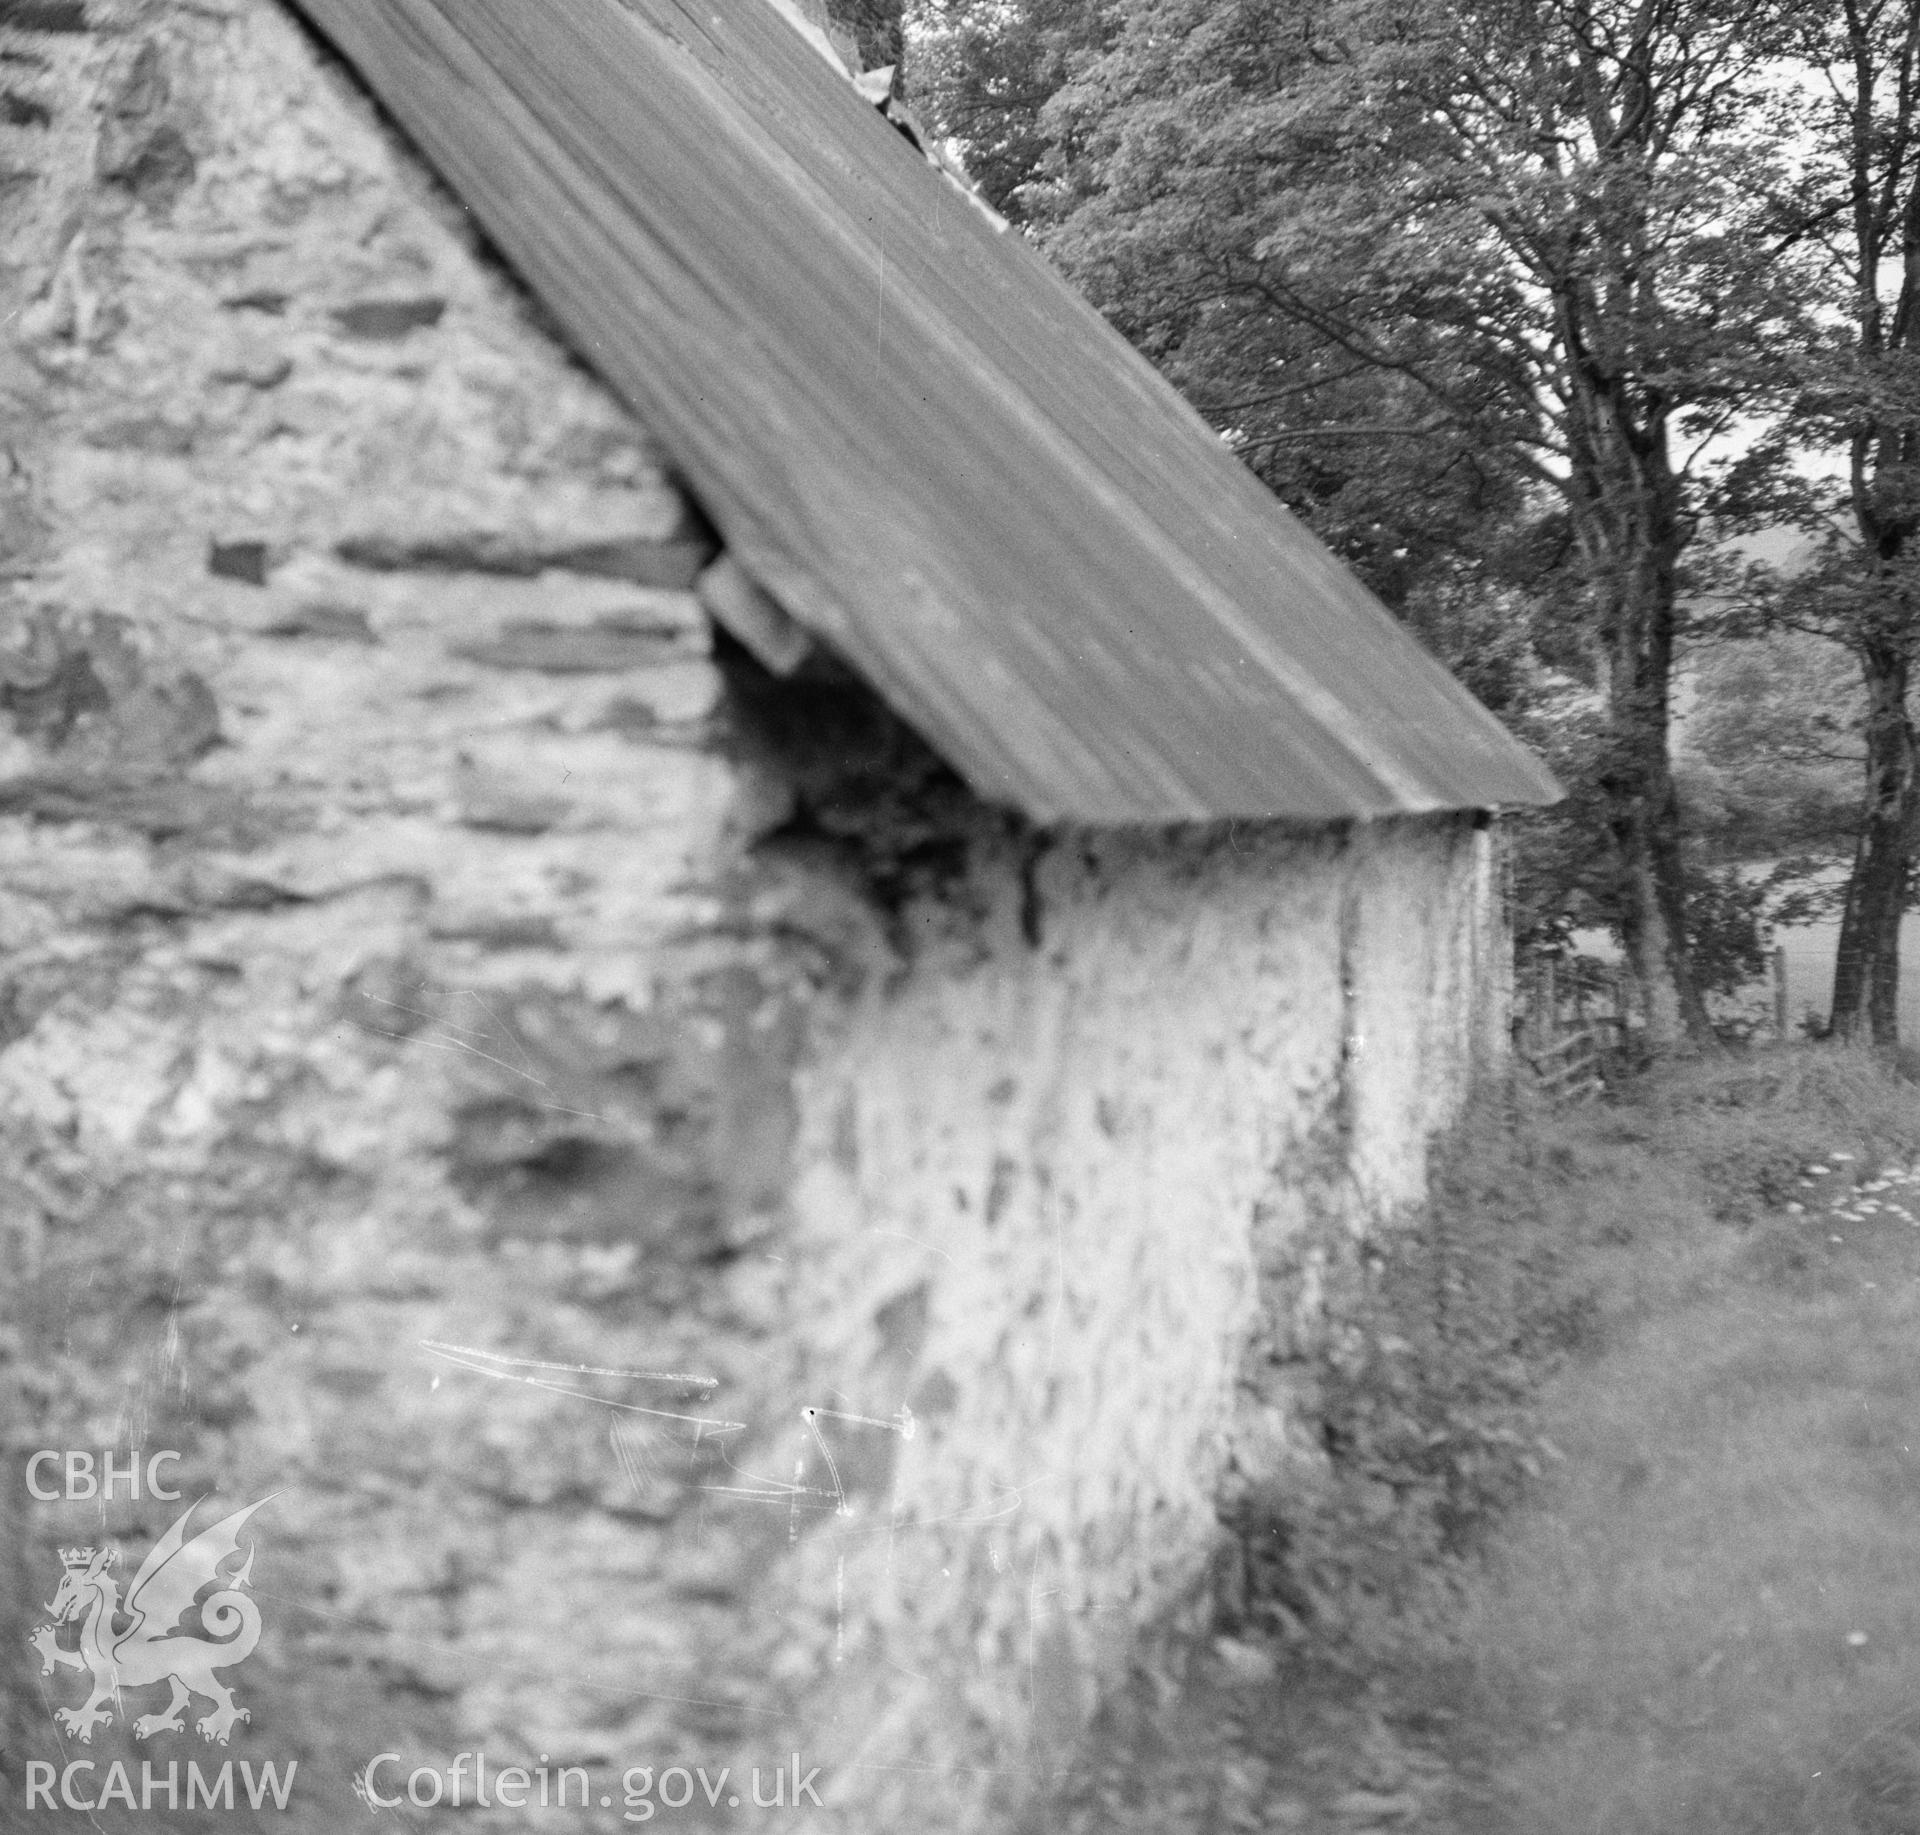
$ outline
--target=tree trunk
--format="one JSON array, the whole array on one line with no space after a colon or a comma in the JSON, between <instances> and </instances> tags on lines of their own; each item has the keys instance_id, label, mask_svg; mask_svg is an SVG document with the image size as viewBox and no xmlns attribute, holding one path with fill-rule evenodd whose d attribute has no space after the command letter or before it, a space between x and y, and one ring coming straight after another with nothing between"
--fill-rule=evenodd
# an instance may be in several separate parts
<instances>
[{"instance_id":1,"label":"tree trunk","mask_svg":"<svg viewBox=\"0 0 1920 1835\"><path fill-rule=\"evenodd\" d=\"M1641 677L1637 693L1610 696L1611 758L1599 782L1608 804L1608 826L1616 852L1621 941L1645 1003L1649 1047L1669 1052L1685 1044L1713 1044L1715 1033L1689 959L1678 805L1668 755L1666 672Z\"/></svg>"},{"instance_id":2,"label":"tree trunk","mask_svg":"<svg viewBox=\"0 0 1920 1835\"><path fill-rule=\"evenodd\" d=\"M1899 934L1907 903L1917 822L1920 818L1920 774L1916 774L1916 741L1906 708L1910 661L1904 642L1870 639L1858 649L1867 695L1867 780L1864 817L1847 886L1839 942L1829 1032L1835 1038L1852 1040L1866 1032L1877 1046L1893 1047L1898 1041Z\"/></svg>"},{"instance_id":3,"label":"tree trunk","mask_svg":"<svg viewBox=\"0 0 1920 1835\"><path fill-rule=\"evenodd\" d=\"M1589 374L1572 404L1578 409L1568 496L1587 576L1599 589L1599 631L1609 732L1608 757L1599 779L1613 848L1621 942L1645 1003L1648 1045L1657 1052L1718 1043L1689 956L1679 812L1669 756L1670 700L1676 622L1677 562L1682 548L1681 487L1669 464L1664 414L1656 409L1638 429L1617 401L1618 388Z\"/></svg>"}]
</instances>

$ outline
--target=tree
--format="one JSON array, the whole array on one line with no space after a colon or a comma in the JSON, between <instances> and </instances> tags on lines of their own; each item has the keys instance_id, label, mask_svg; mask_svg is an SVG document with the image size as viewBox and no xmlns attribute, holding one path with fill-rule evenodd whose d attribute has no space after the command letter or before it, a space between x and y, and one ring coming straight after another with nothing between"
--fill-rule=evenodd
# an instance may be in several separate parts
<instances>
[{"instance_id":1,"label":"tree","mask_svg":"<svg viewBox=\"0 0 1920 1835\"><path fill-rule=\"evenodd\" d=\"M1105 309L1238 443L1274 487L1319 511L1395 487L1442 547L1487 566L1498 547L1534 566L1533 597L1593 678L1606 713L1594 778L1622 938L1643 987L1655 1044L1712 1037L1687 953L1685 869L1668 749L1670 691L1685 554L1715 482L1699 453L1718 429L1761 407L1800 318L1782 251L1757 239L1755 180L1774 161L1778 125L1767 112L1765 9L1724 0L1130 0L1104 53L1086 56L1043 116L1051 147L1023 191L1052 251ZM1527 542L1475 543L1475 523L1504 531L1530 522Z\"/></svg>"},{"instance_id":2,"label":"tree","mask_svg":"<svg viewBox=\"0 0 1920 1835\"><path fill-rule=\"evenodd\" d=\"M1821 636L1774 629L1758 640L1715 643L1689 669L1693 699L1676 744L1676 776L1692 842L1699 851L1722 863L1774 861L1806 856L1807 872L1825 879L1839 859L1839 843L1852 837L1862 761L1856 718L1857 674L1845 653Z\"/></svg>"},{"instance_id":3,"label":"tree","mask_svg":"<svg viewBox=\"0 0 1920 1835\"><path fill-rule=\"evenodd\" d=\"M1039 178L1053 148L1040 120L1044 106L1068 81L1079 58L1103 48L1109 34L1105 9L1093 0L915 0L907 15L911 51L906 82L911 100L941 132L964 145L968 173L991 204L1016 225L1028 218L1028 188Z\"/></svg>"},{"instance_id":4,"label":"tree","mask_svg":"<svg viewBox=\"0 0 1920 1835\"><path fill-rule=\"evenodd\" d=\"M1818 252L1818 303L1831 330L1800 367L1800 391L1789 426L1795 439L1844 451L1847 466L1840 501L1827 506L1819 562L1797 578L1769 581L1766 601L1777 620L1843 643L1858 664L1864 695L1864 796L1842 913L1830 1031L1843 1039L1867 1030L1877 1045L1897 1044L1900 925L1911 895L1920 806L1915 727L1909 703L1920 645L1920 294L1920 0L1842 0L1809 15L1791 43L1807 81L1800 105L1788 109L1807 149L1794 183L1778 200L1779 229Z\"/></svg>"}]
</instances>

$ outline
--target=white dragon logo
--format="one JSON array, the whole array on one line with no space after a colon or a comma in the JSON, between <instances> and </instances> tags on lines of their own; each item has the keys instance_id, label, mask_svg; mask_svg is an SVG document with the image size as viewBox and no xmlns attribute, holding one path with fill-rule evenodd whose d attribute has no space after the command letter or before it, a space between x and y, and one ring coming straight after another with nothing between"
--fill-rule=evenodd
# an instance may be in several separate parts
<instances>
[{"instance_id":1,"label":"white dragon logo","mask_svg":"<svg viewBox=\"0 0 1920 1835\"><path fill-rule=\"evenodd\" d=\"M255 1551L251 1542L239 1571L223 1577L218 1570L239 1552L239 1531L270 1498L246 1506L186 1540L187 1525L199 1503L190 1504L150 1551L122 1600L111 1572L118 1549L62 1548L64 1573L54 1599L45 1606L54 1621L36 1628L27 1641L41 1655L41 1675L52 1675L57 1666L91 1671L93 1691L81 1708L55 1710L59 1727L81 1742L90 1742L95 1726L112 1723L109 1705L123 1691L169 1682L172 1696L164 1711L137 1717L131 1727L137 1740L184 1728L184 1713L195 1696L210 1698L215 1707L195 1724L204 1739L225 1745L235 1723L251 1719L213 1672L238 1665L255 1649L262 1628L258 1608L246 1592ZM209 1584L219 1587L200 1603L199 1617L209 1637L178 1630L182 1617ZM69 1651L58 1644L58 1627L80 1618L79 1649Z\"/></svg>"}]
</instances>

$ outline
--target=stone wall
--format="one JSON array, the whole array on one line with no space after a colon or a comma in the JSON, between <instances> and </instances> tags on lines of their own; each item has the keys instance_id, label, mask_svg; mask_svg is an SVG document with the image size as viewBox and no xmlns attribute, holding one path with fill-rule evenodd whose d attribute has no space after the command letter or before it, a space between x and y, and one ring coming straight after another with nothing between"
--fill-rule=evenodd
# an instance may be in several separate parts
<instances>
[{"instance_id":1,"label":"stone wall","mask_svg":"<svg viewBox=\"0 0 1920 1835\"><path fill-rule=\"evenodd\" d=\"M1418 1203L1427 1131L1442 1124L1468 1073L1465 969L1481 929L1474 829L1464 823L1319 838L1256 830L1159 840L1064 836L981 892L978 921L918 944L901 978L854 1001L841 1043L801 1069L794 1242L803 1247L802 1316L825 1322L857 1294L839 1387L869 1419L911 1410L912 1439L856 1430L844 1437L871 1487L800 1558L820 1592L859 1579L858 1649L917 1681L870 1671L858 1756L899 1764L924 1728L973 1724L989 1731L979 1750L1045 1766L1138 1628L1195 1597L1219 1527L1252 1485L1312 1492L1322 1455L1310 1373L1329 1324L1319 1304L1326 1277L1350 1261L1358 1237ZM1405 1001L1403 951L1438 974ZM942 1655L964 1639L980 1657L973 1674Z\"/></svg>"},{"instance_id":2,"label":"stone wall","mask_svg":"<svg viewBox=\"0 0 1920 1835\"><path fill-rule=\"evenodd\" d=\"M623 1827L625 1767L818 1765L828 1827L992 1826L1059 1754L1142 1624L1203 1606L1220 1520L1249 1486L1309 1485L1316 1446L1309 1369L1329 1267L1421 1194L1425 1147L1498 1032L1490 838L1467 817L1313 833L1246 824L1162 837L1039 833L981 806L861 689L823 664L778 682L708 623L695 588L716 542L641 431L565 352L348 80L271 0L0 2L0 400L0 1355L5 1357L5 1792L20 1803L28 1761L148 1762L299 1760L289 1809L170 1817L168 1827L336 1828L374 1754L443 1769L456 1753L590 1771L596 1803L539 1827ZM25 1659L65 1543L123 1538L131 1567L185 1504L28 1497L32 1450L171 1449L197 1525L254 1499L261 1646L228 1676L253 1715L225 1747L113 1725L82 1749L52 1721L83 1680ZM516 1812L463 1810L465 1827L522 1827ZM105 1805L99 1828L147 1828L152 1816Z\"/></svg>"}]
</instances>

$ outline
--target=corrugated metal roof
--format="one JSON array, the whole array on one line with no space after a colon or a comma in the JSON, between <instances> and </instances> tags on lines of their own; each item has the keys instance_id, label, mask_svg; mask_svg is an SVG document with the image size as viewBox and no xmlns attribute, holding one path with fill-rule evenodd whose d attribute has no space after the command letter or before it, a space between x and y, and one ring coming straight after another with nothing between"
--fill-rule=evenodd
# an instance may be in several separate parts
<instances>
[{"instance_id":1,"label":"corrugated metal roof","mask_svg":"<svg viewBox=\"0 0 1920 1835\"><path fill-rule=\"evenodd\" d=\"M971 206L763 0L295 0L367 82L603 376L624 395L686 475L740 563L856 668L984 795L1043 819L1165 823L1228 816L1344 817L1552 801L1553 780L1241 465L1194 411L1029 247Z\"/></svg>"}]
</instances>

